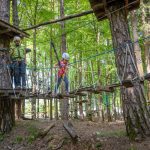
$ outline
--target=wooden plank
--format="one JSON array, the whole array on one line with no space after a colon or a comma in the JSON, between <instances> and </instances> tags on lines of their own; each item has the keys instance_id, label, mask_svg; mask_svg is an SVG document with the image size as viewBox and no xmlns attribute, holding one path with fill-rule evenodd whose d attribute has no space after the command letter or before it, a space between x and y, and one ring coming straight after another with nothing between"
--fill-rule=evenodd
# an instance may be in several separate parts
<instances>
[{"instance_id":1,"label":"wooden plank","mask_svg":"<svg viewBox=\"0 0 150 150\"><path fill-rule=\"evenodd\" d=\"M87 100L84 100L80 101L76 101L76 103L87 103L89 101Z\"/></svg>"}]
</instances>

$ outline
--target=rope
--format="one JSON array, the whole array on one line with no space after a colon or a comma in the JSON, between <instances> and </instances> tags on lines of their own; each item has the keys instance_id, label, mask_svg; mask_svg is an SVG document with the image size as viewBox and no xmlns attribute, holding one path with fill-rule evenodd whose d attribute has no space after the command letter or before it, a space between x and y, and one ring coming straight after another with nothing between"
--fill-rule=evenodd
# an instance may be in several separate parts
<instances>
[{"instance_id":1,"label":"rope","mask_svg":"<svg viewBox=\"0 0 150 150\"><path fill-rule=\"evenodd\" d=\"M131 59L135 68L136 72L138 76L139 77L140 77L138 69L136 65L133 57L130 50L129 44L127 42L127 50L128 50L131 57Z\"/></svg>"},{"instance_id":2,"label":"rope","mask_svg":"<svg viewBox=\"0 0 150 150\"><path fill-rule=\"evenodd\" d=\"M15 90L13 86L13 83L12 78L10 72L10 70L7 66L8 76L9 74L9 79L11 83L12 88L15 96L15 98L17 98Z\"/></svg>"},{"instance_id":3,"label":"rope","mask_svg":"<svg viewBox=\"0 0 150 150\"><path fill-rule=\"evenodd\" d=\"M83 58L85 59L74 61L76 62L69 63L70 66L73 66L73 64L80 63L80 62L95 58L96 57L106 54L113 52L117 50L122 47L124 47L125 43L126 43L130 42L130 43L134 44L138 42L143 41L150 38L150 36L148 36L141 39L139 39L137 40L132 42L133 41L128 41L121 44L120 47L112 49L113 50L108 50L104 52L98 53L89 57ZM49 67L45 68L47 67L43 67L39 68L35 69L37 70L50 70L51 68ZM36 68L33 67L28 67L25 69L33 70ZM51 67L53 68L55 67Z\"/></svg>"}]
</instances>

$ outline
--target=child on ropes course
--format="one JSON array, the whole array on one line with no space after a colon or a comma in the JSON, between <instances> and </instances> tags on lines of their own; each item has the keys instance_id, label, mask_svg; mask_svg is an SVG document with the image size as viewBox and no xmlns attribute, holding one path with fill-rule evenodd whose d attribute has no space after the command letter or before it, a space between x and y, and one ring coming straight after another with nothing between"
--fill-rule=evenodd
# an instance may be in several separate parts
<instances>
[{"instance_id":1,"label":"child on ropes course","mask_svg":"<svg viewBox=\"0 0 150 150\"><path fill-rule=\"evenodd\" d=\"M69 93L69 83L67 75L68 67L68 62L70 58L69 59L69 54L67 53L63 53L62 55L62 59L59 64L57 64L56 63L55 68L56 66L59 67L58 72L57 83L55 87L55 94L57 94L57 91L63 79L65 83L65 89L67 96Z\"/></svg>"},{"instance_id":2,"label":"child on ropes course","mask_svg":"<svg viewBox=\"0 0 150 150\"><path fill-rule=\"evenodd\" d=\"M15 36L13 40L13 44L12 42L10 49L11 65L11 69L13 73L14 78L14 82L15 88L21 89L21 84L22 86L22 88L26 88L26 81L25 77L26 71L26 64L25 60L26 55L26 51L25 47L21 44L21 37L17 36ZM22 80L22 84L21 83Z\"/></svg>"}]
</instances>

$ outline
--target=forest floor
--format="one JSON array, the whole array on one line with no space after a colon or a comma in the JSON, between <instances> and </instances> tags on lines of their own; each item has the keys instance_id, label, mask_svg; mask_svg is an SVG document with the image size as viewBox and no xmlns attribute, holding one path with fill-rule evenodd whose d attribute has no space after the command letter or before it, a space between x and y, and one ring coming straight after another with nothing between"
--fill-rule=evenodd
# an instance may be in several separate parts
<instances>
[{"instance_id":1,"label":"forest floor","mask_svg":"<svg viewBox=\"0 0 150 150\"><path fill-rule=\"evenodd\" d=\"M25 121L21 120L16 122L16 126L13 129L9 134L1 135L0 136L0 150L58 150L56 149L65 150L150 150L150 138L145 139L143 142L130 142L126 136L125 128L124 123L120 121L108 123L103 123L84 121L75 120L71 121L79 137L77 143L73 143L70 137L66 131L63 127L63 122L59 120L60 121L48 121L44 120L38 121ZM47 135L43 137L38 137L39 133L55 122L55 127L54 127L49 131Z\"/></svg>"}]
</instances>

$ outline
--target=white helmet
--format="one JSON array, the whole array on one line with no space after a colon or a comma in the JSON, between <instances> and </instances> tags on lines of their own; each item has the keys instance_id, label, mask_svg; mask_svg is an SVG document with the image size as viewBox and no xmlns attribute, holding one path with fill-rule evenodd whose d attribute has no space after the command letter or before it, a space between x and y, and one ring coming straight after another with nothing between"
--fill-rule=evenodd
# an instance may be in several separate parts
<instances>
[{"instance_id":1,"label":"white helmet","mask_svg":"<svg viewBox=\"0 0 150 150\"><path fill-rule=\"evenodd\" d=\"M14 36L13 41L15 42L16 41L20 41L22 39L18 36Z\"/></svg>"},{"instance_id":2,"label":"white helmet","mask_svg":"<svg viewBox=\"0 0 150 150\"><path fill-rule=\"evenodd\" d=\"M63 53L62 56L63 59L68 60L70 59L69 54L67 53Z\"/></svg>"}]
</instances>

